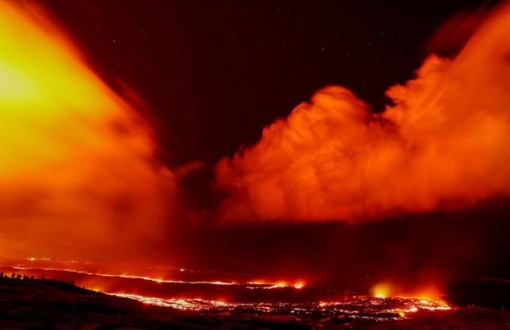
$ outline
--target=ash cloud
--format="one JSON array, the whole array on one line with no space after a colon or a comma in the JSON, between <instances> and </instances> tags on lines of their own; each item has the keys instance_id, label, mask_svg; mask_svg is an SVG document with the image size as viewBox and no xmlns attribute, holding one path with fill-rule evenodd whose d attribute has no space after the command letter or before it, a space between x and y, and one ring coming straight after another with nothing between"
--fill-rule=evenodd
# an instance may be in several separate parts
<instances>
[{"instance_id":1,"label":"ash cloud","mask_svg":"<svg viewBox=\"0 0 510 330\"><path fill-rule=\"evenodd\" d=\"M218 217L224 221L316 221L339 220L354 222L376 219L402 214L469 208L492 198L508 197L510 193L510 120L510 60L510 5L505 3L482 20L478 17L475 24L466 24L466 29L479 25L460 52L452 59L431 55L416 73L416 78L403 85L395 85L386 92L395 106L388 106L383 114L371 114L366 104L345 88L334 86L327 87L317 92L309 102L301 104L285 119L278 120L264 130L261 140L255 145L240 151L232 158L224 158L216 166L216 187L229 195L221 204Z\"/></svg>"},{"instance_id":2,"label":"ash cloud","mask_svg":"<svg viewBox=\"0 0 510 330\"><path fill-rule=\"evenodd\" d=\"M127 254L140 252L160 238L165 223L176 211L176 181L174 173L160 163L155 156L157 146L151 129L130 103L114 92L96 75L62 29L43 9L30 2L2 2L0 7L0 137L0 254L5 255L60 255L89 258L93 256Z\"/></svg>"}]
</instances>

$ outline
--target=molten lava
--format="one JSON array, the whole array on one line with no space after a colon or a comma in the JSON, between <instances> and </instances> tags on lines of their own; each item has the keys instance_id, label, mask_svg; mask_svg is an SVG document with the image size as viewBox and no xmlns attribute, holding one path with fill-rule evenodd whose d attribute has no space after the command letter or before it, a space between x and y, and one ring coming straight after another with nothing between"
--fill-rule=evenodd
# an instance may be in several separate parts
<instances>
[{"instance_id":1,"label":"molten lava","mask_svg":"<svg viewBox=\"0 0 510 330\"><path fill-rule=\"evenodd\" d=\"M155 156L156 145L150 128L127 100L113 91L95 74L83 56L74 46L70 39L44 10L31 2L0 1L0 132L0 242L2 255L25 255L29 250L52 255L104 255L128 252L130 246L136 246L132 252L142 246L141 242L157 238L172 208L175 185L173 173L159 163Z\"/></svg>"},{"instance_id":2,"label":"molten lava","mask_svg":"<svg viewBox=\"0 0 510 330\"><path fill-rule=\"evenodd\" d=\"M394 284L390 282L382 282L375 285L372 289L372 294L374 297L383 299L393 297L415 299L426 301L433 301L437 304L447 306L446 302L443 300L441 292L439 289L432 285L424 286L420 286L410 289L405 288L400 285Z\"/></svg>"},{"instance_id":3,"label":"molten lava","mask_svg":"<svg viewBox=\"0 0 510 330\"><path fill-rule=\"evenodd\" d=\"M416 78L403 85L396 85L386 92L395 105L387 107L383 114L370 113L370 107L344 87L331 86L318 91L309 102L300 105L285 119L280 119L264 129L261 140L255 145L238 152L232 159L224 158L217 166L217 187L231 194L222 204L219 218L231 221L310 221L340 220L355 222L381 218L399 214L468 208L492 198L507 198L510 194L510 112L510 60L510 4L505 3L485 20L454 59L430 56L416 73Z\"/></svg>"},{"instance_id":4,"label":"molten lava","mask_svg":"<svg viewBox=\"0 0 510 330\"><path fill-rule=\"evenodd\" d=\"M398 314L403 317L405 317L410 313L414 313L420 310L443 311L451 310L451 308L441 297L440 291L433 287L421 288L410 291L402 289L397 285L387 282L376 284L372 289L372 293L375 298L382 300L397 300L402 299L409 302L404 308L397 308L389 310Z\"/></svg>"}]
</instances>

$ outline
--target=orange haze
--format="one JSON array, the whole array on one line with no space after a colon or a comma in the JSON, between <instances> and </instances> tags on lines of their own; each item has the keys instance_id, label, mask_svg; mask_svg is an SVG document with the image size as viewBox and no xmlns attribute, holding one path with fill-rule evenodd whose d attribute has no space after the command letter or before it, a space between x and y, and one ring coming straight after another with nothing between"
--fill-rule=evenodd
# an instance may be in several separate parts
<instances>
[{"instance_id":1,"label":"orange haze","mask_svg":"<svg viewBox=\"0 0 510 330\"><path fill-rule=\"evenodd\" d=\"M372 289L372 295L377 298L399 297L404 298L409 298L424 299L439 302L443 302L443 296L442 291L437 286L430 282L428 285L418 285L411 289L406 288L397 284L390 282L382 282L375 285Z\"/></svg>"},{"instance_id":2,"label":"orange haze","mask_svg":"<svg viewBox=\"0 0 510 330\"><path fill-rule=\"evenodd\" d=\"M395 85L386 92L395 105L387 107L383 114L374 114L366 104L345 88L332 86L319 90L309 102L298 105L286 119L280 119L264 129L261 140L255 145L240 151L231 159L223 158L216 167L216 187L229 193L229 197L220 206L220 217L224 220L279 220L302 221L343 220L350 222L385 217L401 213L417 213L440 209L444 210L470 207L486 199L509 196L510 190L510 6L508 2L489 15L472 35L462 50L452 60L431 55L416 73L416 78L403 85Z\"/></svg>"},{"instance_id":3,"label":"orange haze","mask_svg":"<svg viewBox=\"0 0 510 330\"><path fill-rule=\"evenodd\" d=\"M128 102L109 88L92 70L70 40L45 11L29 2L0 1L0 154L0 254L42 254L47 252L61 254L90 251L92 245L96 254L112 253L119 247L125 252L148 237L153 237L161 228L160 224L170 211L166 204L171 205L175 188L174 175L154 158L155 144L151 130Z\"/></svg>"}]
</instances>

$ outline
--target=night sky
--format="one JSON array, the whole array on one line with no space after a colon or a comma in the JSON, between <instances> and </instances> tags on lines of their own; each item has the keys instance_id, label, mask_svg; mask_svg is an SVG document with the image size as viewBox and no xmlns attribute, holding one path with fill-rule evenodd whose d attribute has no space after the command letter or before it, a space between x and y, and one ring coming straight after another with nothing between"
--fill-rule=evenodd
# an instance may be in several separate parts
<instances>
[{"instance_id":1,"label":"night sky","mask_svg":"<svg viewBox=\"0 0 510 330\"><path fill-rule=\"evenodd\" d=\"M441 48L429 41L448 18L459 11L473 9L490 2L477 0L426 1L278 0L223 0L219 1L143 0L76 1L44 0L44 4L67 26L106 81L115 86L115 78L119 78L137 92L152 109L164 160L171 166L198 159L211 165L224 156L232 156L241 146L253 144L260 138L262 129L278 118L287 116L296 105L307 100L319 88L332 84L344 85L372 105L374 111L383 111L385 102L384 91L393 84L410 79L426 55Z\"/></svg>"}]
</instances>

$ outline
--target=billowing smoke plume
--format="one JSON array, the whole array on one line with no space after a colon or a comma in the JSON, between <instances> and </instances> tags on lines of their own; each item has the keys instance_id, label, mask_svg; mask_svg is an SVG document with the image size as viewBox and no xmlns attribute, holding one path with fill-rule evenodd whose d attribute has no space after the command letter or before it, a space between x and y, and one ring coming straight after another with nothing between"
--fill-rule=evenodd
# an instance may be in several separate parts
<instances>
[{"instance_id":1,"label":"billowing smoke plume","mask_svg":"<svg viewBox=\"0 0 510 330\"><path fill-rule=\"evenodd\" d=\"M440 209L465 208L491 198L509 196L510 189L510 5L507 3L491 14L478 28L454 59L444 59L437 56L430 56L416 74L416 79L389 89L387 93L395 105L389 106L383 114L372 114L366 104L346 89L339 87L328 87L316 93L308 103L301 104L284 120L278 120L264 130L261 140L255 145L239 152L231 159L224 158L217 166L217 186L230 194L220 207L220 218L230 220L291 220L300 221L333 220L357 221L384 217L402 213L417 213Z\"/></svg>"},{"instance_id":2,"label":"billowing smoke plume","mask_svg":"<svg viewBox=\"0 0 510 330\"><path fill-rule=\"evenodd\" d=\"M150 128L127 102L103 83L85 63L82 56L54 22L41 8L22 2L1 1L0 6L0 252L4 255L29 253L39 255L46 253L70 253L78 251L101 254L118 252L117 248L122 247L122 252L129 252L129 246L141 247L146 245L133 243L155 238L161 230L161 223L172 211L175 188L174 174L159 163L154 156L156 146Z\"/></svg>"}]
</instances>

